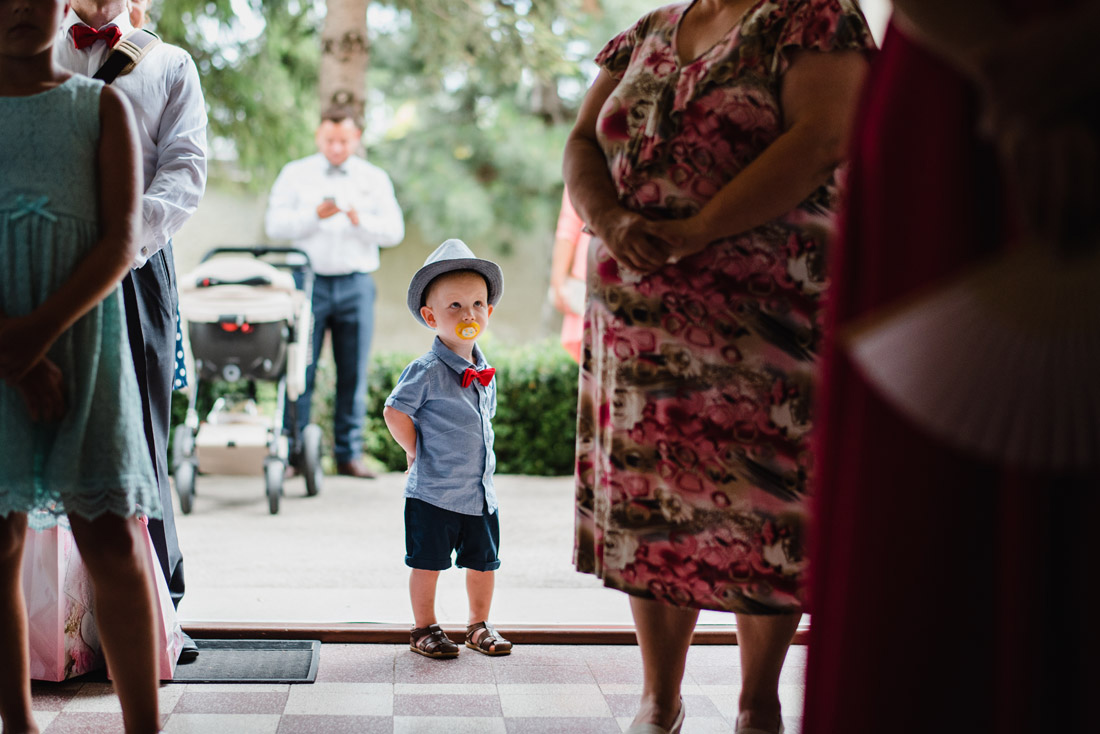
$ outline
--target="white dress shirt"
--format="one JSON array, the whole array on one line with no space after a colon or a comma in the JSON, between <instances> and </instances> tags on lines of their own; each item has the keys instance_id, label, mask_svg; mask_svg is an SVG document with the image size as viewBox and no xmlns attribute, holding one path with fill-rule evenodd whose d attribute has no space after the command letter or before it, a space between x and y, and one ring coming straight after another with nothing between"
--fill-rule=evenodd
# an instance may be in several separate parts
<instances>
[{"instance_id":1,"label":"white dress shirt","mask_svg":"<svg viewBox=\"0 0 1100 734\"><path fill-rule=\"evenodd\" d=\"M143 227L140 250L133 267L141 267L151 255L163 248L197 208L205 190L206 178L206 137L207 117L197 69L189 54L177 46L160 43L129 73L117 77L112 86L124 94L134 110L142 153L144 192L142 207ZM84 50L76 50L69 29L83 21L70 9L62 25L55 47L55 59L60 66L75 73L93 76L112 50L101 39ZM106 25L116 25L124 36L134 29L125 10Z\"/></svg>"},{"instance_id":2,"label":"white dress shirt","mask_svg":"<svg viewBox=\"0 0 1100 734\"><path fill-rule=\"evenodd\" d=\"M265 223L267 235L274 239L290 240L309 255L314 272L321 275L343 275L358 272L373 273L379 266L379 248L396 246L404 237L403 214L396 200L391 180L383 170L358 157L349 157L337 173L321 152L285 165L272 187ZM332 197L343 211L325 219L319 217L316 211L326 197ZM345 212L354 208L359 218L358 226L353 225Z\"/></svg>"}]
</instances>

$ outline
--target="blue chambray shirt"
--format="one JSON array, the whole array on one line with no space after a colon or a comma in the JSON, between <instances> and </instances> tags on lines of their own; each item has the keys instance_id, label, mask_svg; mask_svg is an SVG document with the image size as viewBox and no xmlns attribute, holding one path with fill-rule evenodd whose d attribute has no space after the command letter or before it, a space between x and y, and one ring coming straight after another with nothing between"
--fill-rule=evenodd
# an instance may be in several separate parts
<instances>
[{"instance_id":1,"label":"blue chambray shirt","mask_svg":"<svg viewBox=\"0 0 1100 734\"><path fill-rule=\"evenodd\" d=\"M416 458L409 470L404 497L418 499L441 508L468 515L481 516L486 504L490 514L496 512L498 506L493 483L496 462L493 448L494 434L491 422L496 410L496 379L486 387L476 380L466 388L461 387L462 374L471 366L479 370L489 367L477 345L473 349L474 365L457 355L436 336L430 351L407 366L384 404L411 416L417 429Z\"/></svg>"}]
</instances>

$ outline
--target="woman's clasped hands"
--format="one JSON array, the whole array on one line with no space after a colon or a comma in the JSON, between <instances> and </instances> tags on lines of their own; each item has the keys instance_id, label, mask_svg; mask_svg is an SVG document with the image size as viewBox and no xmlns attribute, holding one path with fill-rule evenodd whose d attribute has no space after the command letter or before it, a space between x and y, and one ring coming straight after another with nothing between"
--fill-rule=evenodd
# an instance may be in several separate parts
<instances>
[{"instance_id":1,"label":"woman's clasped hands","mask_svg":"<svg viewBox=\"0 0 1100 734\"><path fill-rule=\"evenodd\" d=\"M704 225L699 216L671 220L650 220L640 214L622 208L604 219L592 229L600 237L619 263L636 272L646 274L654 272L665 265L702 250L713 238L708 236Z\"/></svg>"}]
</instances>

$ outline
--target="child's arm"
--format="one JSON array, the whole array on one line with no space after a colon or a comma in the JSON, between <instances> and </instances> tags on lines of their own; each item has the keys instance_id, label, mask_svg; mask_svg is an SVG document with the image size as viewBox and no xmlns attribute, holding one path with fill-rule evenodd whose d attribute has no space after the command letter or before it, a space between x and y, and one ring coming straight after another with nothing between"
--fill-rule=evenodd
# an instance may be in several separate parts
<instances>
[{"instance_id":1,"label":"child's arm","mask_svg":"<svg viewBox=\"0 0 1100 734\"><path fill-rule=\"evenodd\" d=\"M416 429L411 417L404 413L387 405L383 412L383 416L390 433L398 444L405 450L407 458L407 464L410 468L416 458Z\"/></svg>"},{"instance_id":2,"label":"child's arm","mask_svg":"<svg viewBox=\"0 0 1100 734\"><path fill-rule=\"evenodd\" d=\"M0 379L18 382L42 358L60 335L111 292L129 269L137 251L140 228L140 158L131 108L120 94L105 86L100 95L100 123L101 133L98 150L98 180L100 236L97 242L80 261L70 277L36 309L26 316L0 321Z\"/></svg>"}]
</instances>

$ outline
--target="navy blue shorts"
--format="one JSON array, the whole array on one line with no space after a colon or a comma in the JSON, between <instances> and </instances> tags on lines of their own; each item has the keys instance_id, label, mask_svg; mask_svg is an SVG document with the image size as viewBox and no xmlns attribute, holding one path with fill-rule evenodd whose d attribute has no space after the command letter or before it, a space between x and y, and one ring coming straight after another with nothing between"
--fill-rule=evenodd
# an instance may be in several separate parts
<instances>
[{"instance_id":1,"label":"navy blue shorts","mask_svg":"<svg viewBox=\"0 0 1100 734\"><path fill-rule=\"evenodd\" d=\"M481 516L468 515L440 508L415 498L406 498L405 513L406 553L405 562L409 567L422 570L441 571L451 567L451 554L456 551L455 566L483 572L497 570L501 564L498 557L499 541L499 511L489 515L486 507Z\"/></svg>"}]
</instances>

